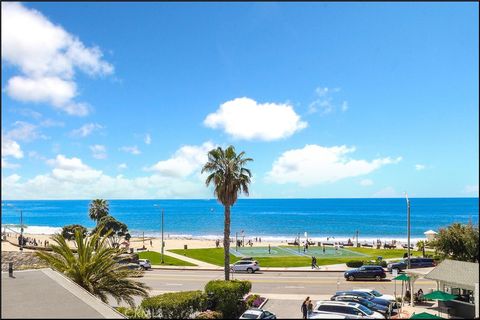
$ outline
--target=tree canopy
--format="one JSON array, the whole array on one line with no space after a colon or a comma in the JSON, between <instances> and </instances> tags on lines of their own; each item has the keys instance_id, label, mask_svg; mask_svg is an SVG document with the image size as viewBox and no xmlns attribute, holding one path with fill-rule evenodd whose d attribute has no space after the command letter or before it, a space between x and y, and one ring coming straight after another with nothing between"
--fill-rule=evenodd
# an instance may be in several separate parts
<instances>
[{"instance_id":1,"label":"tree canopy","mask_svg":"<svg viewBox=\"0 0 480 320\"><path fill-rule=\"evenodd\" d=\"M98 226L100 219L104 217L109 215L109 205L107 200L101 199L95 199L91 201L89 209L89 216L92 220L96 221Z\"/></svg>"},{"instance_id":2,"label":"tree canopy","mask_svg":"<svg viewBox=\"0 0 480 320\"><path fill-rule=\"evenodd\" d=\"M117 220L112 216L108 215L101 218L98 222L97 226L92 230L92 234L99 232L101 236L107 236L112 246L117 247L119 246L121 237L126 237L130 238L127 225Z\"/></svg>"},{"instance_id":3,"label":"tree canopy","mask_svg":"<svg viewBox=\"0 0 480 320\"><path fill-rule=\"evenodd\" d=\"M479 262L479 226L471 224L472 223L466 224L454 223L446 228L441 228L431 244L434 248L448 258L461 261L474 262Z\"/></svg>"},{"instance_id":4,"label":"tree canopy","mask_svg":"<svg viewBox=\"0 0 480 320\"><path fill-rule=\"evenodd\" d=\"M83 226L78 224L71 224L73 225L68 225L63 227L61 233L62 236L67 240L75 240L75 230L78 229L79 229L83 237L84 236L85 237L87 233L87 229Z\"/></svg>"}]
</instances>

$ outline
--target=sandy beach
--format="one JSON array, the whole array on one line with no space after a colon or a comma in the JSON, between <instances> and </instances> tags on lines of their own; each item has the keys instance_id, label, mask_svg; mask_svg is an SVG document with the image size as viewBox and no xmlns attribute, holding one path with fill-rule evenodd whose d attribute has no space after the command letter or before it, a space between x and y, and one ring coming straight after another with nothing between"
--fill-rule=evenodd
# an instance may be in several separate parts
<instances>
[{"instance_id":1,"label":"sandy beach","mask_svg":"<svg viewBox=\"0 0 480 320\"><path fill-rule=\"evenodd\" d=\"M166 250L175 249L183 249L185 245L190 249L203 248L215 248L216 246L215 239L211 239L188 237L173 237L165 235L164 239ZM131 237L129 248L139 249L144 246L147 250L161 252L161 238L155 237L145 237L146 238L140 237ZM259 242L252 241L254 247L267 246L276 246L285 245L292 240L277 240L267 238ZM53 244L50 234L31 234L25 233L24 236L31 239L36 239L37 243L41 243L43 247L46 240ZM2 240L2 251L19 251L18 247L12 245ZM6 233L9 234L8 240L14 243L18 242L13 233ZM361 239L360 237L359 241L361 244L366 242L372 244L372 239ZM219 237L220 247L223 247L223 238ZM414 245L418 239L412 239L411 243ZM249 238L245 238L246 245L247 247ZM235 247L235 244L231 242L231 247ZM335 242L332 238L329 242ZM302 243L305 239L301 239ZM71 247L74 247L73 242ZM339 239L338 241L344 241Z\"/></svg>"}]
</instances>

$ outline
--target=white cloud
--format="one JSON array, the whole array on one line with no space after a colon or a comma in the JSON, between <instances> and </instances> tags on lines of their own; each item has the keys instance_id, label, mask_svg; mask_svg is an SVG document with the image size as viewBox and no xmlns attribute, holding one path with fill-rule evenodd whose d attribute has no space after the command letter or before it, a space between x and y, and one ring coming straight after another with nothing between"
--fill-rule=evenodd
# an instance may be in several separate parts
<instances>
[{"instance_id":1,"label":"white cloud","mask_svg":"<svg viewBox=\"0 0 480 320\"><path fill-rule=\"evenodd\" d=\"M46 17L36 10L27 8L20 3L2 2L1 43L2 59L10 65L18 67L22 75L15 76L7 81L6 92L14 99L27 102L39 102L48 103L69 114L81 116L87 114L89 110L86 104L73 101L77 94L76 84L73 80L76 68L90 75L105 75L113 73L113 66L102 59L102 51L97 47L88 48L75 36L70 34L61 27L50 22Z\"/></svg>"},{"instance_id":2,"label":"white cloud","mask_svg":"<svg viewBox=\"0 0 480 320\"><path fill-rule=\"evenodd\" d=\"M13 157L19 159L23 157L23 151L22 151L20 146L17 142L10 139L2 134L2 157L12 156Z\"/></svg>"},{"instance_id":3,"label":"white cloud","mask_svg":"<svg viewBox=\"0 0 480 320\"><path fill-rule=\"evenodd\" d=\"M146 169L148 171L155 171L163 176L172 177L186 177L198 170L207 162L207 156L208 152L216 147L212 142L206 142L199 146L192 146L190 145L184 146L177 150L171 158L157 162L156 164Z\"/></svg>"},{"instance_id":4,"label":"white cloud","mask_svg":"<svg viewBox=\"0 0 480 320\"><path fill-rule=\"evenodd\" d=\"M333 102L332 94L339 92L340 88L317 87L315 91L316 97L314 101L309 104L308 109L308 113L311 114L315 113L320 112L321 115L325 115L330 113L334 111L337 107ZM348 110L348 102L344 100L340 107L341 111L344 112Z\"/></svg>"},{"instance_id":5,"label":"white cloud","mask_svg":"<svg viewBox=\"0 0 480 320\"><path fill-rule=\"evenodd\" d=\"M103 145L93 145L89 147L92 152L92 156L97 159L105 159L107 158L106 147Z\"/></svg>"},{"instance_id":6,"label":"white cloud","mask_svg":"<svg viewBox=\"0 0 480 320\"><path fill-rule=\"evenodd\" d=\"M20 141L32 141L41 138L46 140L46 136L40 133L37 126L27 122L21 121L17 121L13 124L14 128L5 134L8 139Z\"/></svg>"},{"instance_id":7,"label":"white cloud","mask_svg":"<svg viewBox=\"0 0 480 320\"><path fill-rule=\"evenodd\" d=\"M464 190L464 193L470 194L478 197L479 192L479 188L478 184L476 185L469 185L465 186Z\"/></svg>"},{"instance_id":8,"label":"white cloud","mask_svg":"<svg viewBox=\"0 0 480 320\"><path fill-rule=\"evenodd\" d=\"M70 132L70 135L74 137L85 137L89 135L94 131L98 129L102 129L104 127L96 123L87 123L81 127Z\"/></svg>"},{"instance_id":9,"label":"white cloud","mask_svg":"<svg viewBox=\"0 0 480 320\"><path fill-rule=\"evenodd\" d=\"M427 167L425 165L421 164L416 164L415 167L416 170L419 171L423 170Z\"/></svg>"},{"instance_id":10,"label":"white cloud","mask_svg":"<svg viewBox=\"0 0 480 320\"><path fill-rule=\"evenodd\" d=\"M123 146L118 150L125 152L130 153L134 155L142 154L141 153L137 146Z\"/></svg>"},{"instance_id":11,"label":"white cloud","mask_svg":"<svg viewBox=\"0 0 480 320\"><path fill-rule=\"evenodd\" d=\"M21 166L18 164L8 162L6 159L2 158L1 159L1 165L2 169L4 168L11 169L15 169Z\"/></svg>"},{"instance_id":12,"label":"white cloud","mask_svg":"<svg viewBox=\"0 0 480 320\"><path fill-rule=\"evenodd\" d=\"M360 185L365 186L369 186L373 185L373 181L369 179L364 179L360 181Z\"/></svg>"},{"instance_id":13,"label":"white cloud","mask_svg":"<svg viewBox=\"0 0 480 320\"><path fill-rule=\"evenodd\" d=\"M402 195L397 192L393 187L389 186L388 186L374 193L373 196L375 198L394 198L402 196Z\"/></svg>"},{"instance_id":14,"label":"white cloud","mask_svg":"<svg viewBox=\"0 0 480 320\"><path fill-rule=\"evenodd\" d=\"M128 167L126 163L121 163L123 164L119 164L117 168L120 170L127 169Z\"/></svg>"},{"instance_id":15,"label":"white cloud","mask_svg":"<svg viewBox=\"0 0 480 320\"><path fill-rule=\"evenodd\" d=\"M222 104L217 111L208 115L204 121L204 125L213 129L222 128L226 133L235 138L249 140L257 139L267 141L275 140L288 137L300 130L307 127L307 122L301 121L300 117L289 104L259 103L247 97L243 97L228 101Z\"/></svg>"},{"instance_id":16,"label":"white cloud","mask_svg":"<svg viewBox=\"0 0 480 320\"><path fill-rule=\"evenodd\" d=\"M144 140L145 144L149 145L150 143L151 145L151 138L150 134L146 134Z\"/></svg>"},{"instance_id":17,"label":"white cloud","mask_svg":"<svg viewBox=\"0 0 480 320\"><path fill-rule=\"evenodd\" d=\"M165 198L206 198L211 196L211 191L201 182L197 180L191 181L183 178L167 177L156 174L149 176L128 179L122 175L112 176L106 175L102 171L96 170L83 163L81 159L73 157L69 158L63 155L59 155L47 162L53 166L52 171L47 173L38 175L30 179L23 179L18 175L12 175L2 178L2 199L81 199L104 198L112 199L119 198L141 199L146 198L152 199Z\"/></svg>"},{"instance_id":18,"label":"white cloud","mask_svg":"<svg viewBox=\"0 0 480 320\"><path fill-rule=\"evenodd\" d=\"M401 160L401 156L393 160L391 157L375 159L371 161L350 159L347 155L355 151L354 147L350 148L343 146L324 147L317 145L307 145L301 149L295 149L284 152L273 164L271 171L268 172L266 177L268 181L281 184L288 183L296 183L302 186L307 186L325 183L331 183L342 179L369 174L374 171L387 164L397 163Z\"/></svg>"},{"instance_id":19,"label":"white cloud","mask_svg":"<svg viewBox=\"0 0 480 320\"><path fill-rule=\"evenodd\" d=\"M95 170L83 163L81 159L75 157L69 158L65 156L60 154L55 159L51 159L46 162L54 167L51 173L50 177L60 181L77 182L91 182L98 178L102 175L102 171Z\"/></svg>"}]
</instances>

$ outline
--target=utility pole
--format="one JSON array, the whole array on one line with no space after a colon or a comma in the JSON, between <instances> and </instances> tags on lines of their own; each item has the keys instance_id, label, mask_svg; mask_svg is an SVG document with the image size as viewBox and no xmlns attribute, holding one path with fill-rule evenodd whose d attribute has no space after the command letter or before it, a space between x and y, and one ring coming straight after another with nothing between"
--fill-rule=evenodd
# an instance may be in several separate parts
<instances>
[{"instance_id":1,"label":"utility pole","mask_svg":"<svg viewBox=\"0 0 480 320\"><path fill-rule=\"evenodd\" d=\"M406 193L405 192L406 197L407 207L407 269L410 269L411 265L410 258L410 202L408 198L408 194Z\"/></svg>"},{"instance_id":2,"label":"utility pole","mask_svg":"<svg viewBox=\"0 0 480 320\"><path fill-rule=\"evenodd\" d=\"M235 240L236 250L238 253L238 232L236 232L235 235Z\"/></svg>"},{"instance_id":3,"label":"utility pole","mask_svg":"<svg viewBox=\"0 0 480 320\"><path fill-rule=\"evenodd\" d=\"M298 248L298 252L300 252L300 233L298 233L297 240Z\"/></svg>"},{"instance_id":4,"label":"utility pole","mask_svg":"<svg viewBox=\"0 0 480 320\"><path fill-rule=\"evenodd\" d=\"M161 264L164 264L164 210L162 207L162 220L161 241L162 241L161 246Z\"/></svg>"},{"instance_id":5,"label":"utility pole","mask_svg":"<svg viewBox=\"0 0 480 320\"><path fill-rule=\"evenodd\" d=\"M358 247L359 246L358 239L359 232L357 229L356 234L356 247Z\"/></svg>"},{"instance_id":6,"label":"utility pole","mask_svg":"<svg viewBox=\"0 0 480 320\"><path fill-rule=\"evenodd\" d=\"M145 241L144 236L145 238L144 233L143 231L143 233L142 240L143 248L145 248L144 239Z\"/></svg>"},{"instance_id":7,"label":"utility pole","mask_svg":"<svg viewBox=\"0 0 480 320\"><path fill-rule=\"evenodd\" d=\"M23 254L23 247L24 243L23 234L24 229L23 226L23 212L24 211L20 210L20 224L21 230L20 228L21 234L21 239L20 250Z\"/></svg>"}]
</instances>

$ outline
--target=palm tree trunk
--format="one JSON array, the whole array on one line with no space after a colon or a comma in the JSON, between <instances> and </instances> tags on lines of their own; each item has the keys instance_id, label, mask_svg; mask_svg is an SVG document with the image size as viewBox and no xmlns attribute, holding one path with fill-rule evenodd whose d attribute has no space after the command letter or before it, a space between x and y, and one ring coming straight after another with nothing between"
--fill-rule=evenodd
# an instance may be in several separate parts
<instances>
[{"instance_id":1,"label":"palm tree trunk","mask_svg":"<svg viewBox=\"0 0 480 320\"><path fill-rule=\"evenodd\" d=\"M229 256L230 240L230 206L226 204L224 212L225 217L224 220L224 264L225 280L230 280L230 260Z\"/></svg>"}]
</instances>

